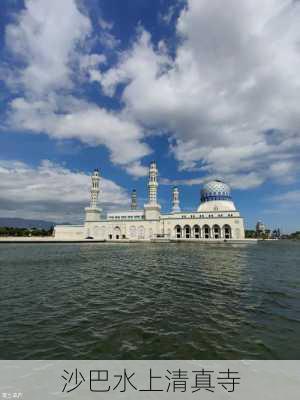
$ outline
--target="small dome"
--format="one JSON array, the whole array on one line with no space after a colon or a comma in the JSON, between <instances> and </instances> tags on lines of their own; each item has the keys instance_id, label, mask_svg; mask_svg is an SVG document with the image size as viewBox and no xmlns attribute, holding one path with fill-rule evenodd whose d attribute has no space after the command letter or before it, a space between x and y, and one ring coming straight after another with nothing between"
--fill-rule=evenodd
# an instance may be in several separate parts
<instances>
[{"instance_id":1,"label":"small dome","mask_svg":"<svg viewBox=\"0 0 300 400\"><path fill-rule=\"evenodd\" d=\"M201 202L213 201L218 200L231 200L231 194L230 187L225 183L219 180L212 180L214 181L210 181L203 185L203 187L201 191Z\"/></svg>"}]
</instances>

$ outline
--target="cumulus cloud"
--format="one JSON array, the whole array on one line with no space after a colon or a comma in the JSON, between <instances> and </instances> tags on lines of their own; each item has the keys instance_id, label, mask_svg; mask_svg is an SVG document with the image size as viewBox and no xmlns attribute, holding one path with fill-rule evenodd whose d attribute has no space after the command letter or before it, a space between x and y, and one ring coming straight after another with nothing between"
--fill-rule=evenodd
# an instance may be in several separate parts
<instances>
[{"instance_id":1,"label":"cumulus cloud","mask_svg":"<svg viewBox=\"0 0 300 400\"><path fill-rule=\"evenodd\" d=\"M265 205L266 203L266 208L261 211L263 215L267 217L272 215L276 216L276 224L280 225L284 231L289 232L299 230L299 226L298 219L294 216L299 213L300 209L300 192L299 188L294 190L282 191L282 193L278 193L271 196L267 196L264 200Z\"/></svg>"},{"instance_id":2,"label":"cumulus cloud","mask_svg":"<svg viewBox=\"0 0 300 400\"><path fill-rule=\"evenodd\" d=\"M245 188L257 186L270 179L280 182L292 182L299 172L300 126L299 106L300 98L300 46L300 2L289 0L227 0L225 8L223 0L189 0L175 4L185 4L179 14L170 8L171 21L175 20L178 43L175 53L169 51L167 43L162 40L156 46L148 32L139 26L137 37L129 49L115 54L118 58L116 64L102 68L106 60L104 55L82 53L83 42L89 40L92 30L90 19L78 9L75 0L55 1L48 6L41 0L27 0L26 8L6 30L7 44L24 65L18 69L17 82L22 83L27 92L11 102L10 124L15 128L45 133L58 138L75 137L91 145L104 145L109 149L112 162L125 168L130 174L138 176L146 173L140 159L151 152L144 139L157 131L168 136L171 152L178 161L180 170L198 171L207 176L216 176L228 180L234 187ZM113 112L100 105L76 98L69 93L62 94L58 89L70 90L77 67L90 82L98 82L104 94L121 100L119 112ZM99 25L103 44L111 33L114 25L100 18Z\"/></svg>"},{"instance_id":3,"label":"cumulus cloud","mask_svg":"<svg viewBox=\"0 0 300 400\"><path fill-rule=\"evenodd\" d=\"M272 200L278 204L282 206L285 206L290 207L291 204L296 205L298 206L300 203L300 190L294 190L292 191L288 191L271 197Z\"/></svg>"},{"instance_id":4,"label":"cumulus cloud","mask_svg":"<svg viewBox=\"0 0 300 400\"><path fill-rule=\"evenodd\" d=\"M106 56L103 54L93 54L89 55L84 55L80 58L79 63L79 67L81 71L87 73L91 74L94 71L96 71L96 69L100 64L104 64L106 61Z\"/></svg>"},{"instance_id":5,"label":"cumulus cloud","mask_svg":"<svg viewBox=\"0 0 300 400\"><path fill-rule=\"evenodd\" d=\"M186 4L186 0L175 0L171 6L169 6L169 7L165 13L160 13L159 15L159 19L164 23L168 25L170 24L175 17L178 12L179 14L180 9Z\"/></svg>"},{"instance_id":6,"label":"cumulus cloud","mask_svg":"<svg viewBox=\"0 0 300 400\"><path fill-rule=\"evenodd\" d=\"M98 20L99 26L101 29L101 33L99 37L99 40L101 44L105 47L110 50L112 50L116 48L120 45L120 40L115 37L112 32L112 30L114 26L114 24L110 21L105 20L104 18L100 16Z\"/></svg>"},{"instance_id":7,"label":"cumulus cloud","mask_svg":"<svg viewBox=\"0 0 300 400\"><path fill-rule=\"evenodd\" d=\"M68 222L75 223L82 222L84 215L84 207L89 205L90 176L82 172L72 171L60 165L54 164L46 160L42 161L40 165L34 168L24 163L16 161L6 161L0 160L0 214L6 217L39 218L60 222ZM107 210L119 207L126 207L129 203L129 198L127 192L121 187L112 181L102 177L101 182L100 202L103 208Z\"/></svg>"},{"instance_id":8,"label":"cumulus cloud","mask_svg":"<svg viewBox=\"0 0 300 400\"><path fill-rule=\"evenodd\" d=\"M180 163L180 169L194 170L225 177L241 187L258 185L266 180L285 176L291 181L298 170L300 139L300 120L298 111L300 79L299 70L300 66L299 47L300 31L298 22L300 17L300 3L286 0L263 0L227 1L225 9L222 0L189 0L177 19L177 33L180 41L174 58L169 57L153 45L149 33L142 31L131 49L122 54L118 64L101 77L102 88L108 96L113 94L120 83L125 84L122 99L129 113L140 123L147 127L155 127L171 136L171 147L174 155Z\"/></svg>"},{"instance_id":9,"label":"cumulus cloud","mask_svg":"<svg viewBox=\"0 0 300 400\"><path fill-rule=\"evenodd\" d=\"M237 189L244 189L255 188L263 183L263 178L254 172L251 172L246 175L245 174L241 175L239 174L225 175L224 181L229 182L231 187ZM174 179L163 178L160 183L163 185L167 185L172 186L176 185L187 186L201 185L206 182L210 180L220 179L220 174L216 175L205 175L204 177L200 178L179 179L173 180Z\"/></svg>"},{"instance_id":10,"label":"cumulus cloud","mask_svg":"<svg viewBox=\"0 0 300 400\"><path fill-rule=\"evenodd\" d=\"M74 0L53 0L50 2L46 2L38 0L27 0L25 4L25 8L16 18L15 23L11 24L6 27L6 45L10 52L15 55L24 66L18 70L17 82L23 86L29 93L40 94L50 90L64 88L72 86L72 71L69 64L72 62L72 58L76 56L76 48L85 42L84 41L91 32L91 26L89 18L82 14L78 9Z\"/></svg>"},{"instance_id":11,"label":"cumulus cloud","mask_svg":"<svg viewBox=\"0 0 300 400\"><path fill-rule=\"evenodd\" d=\"M45 100L29 101L23 98L16 98L11 103L11 113L9 121L11 126L19 127L20 129L38 133L42 131L48 133L49 136L60 139L78 138L83 142L92 146L101 145L105 145L110 150L112 162L123 166L130 171L134 167L137 176L144 170L136 168L140 165L137 159L149 153L149 148L141 142L142 136L141 131L135 122L130 120L126 115L121 113L117 114L100 107L95 104L76 99L72 96L68 97L58 97L49 97Z\"/></svg>"},{"instance_id":12,"label":"cumulus cloud","mask_svg":"<svg viewBox=\"0 0 300 400\"><path fill-rule=\"evenodd\" d=\"M72 90L82 83L96 80L101 74L100 67L106 63L106 55L96 53L87 53L89 39L92 34L92 26L89 18L80 11L75 0L54 0L46 4L43 0L26 0L24 9L16 17L15 22L6 27L6 45L12 55L18 59L20 65L8 74L7 84L15 90L19 90L18 95L10 102L6 128L37 133L43 132L57 139L76 138L91 146L105 145L110 153L112 162L122 167L130 173L139 176L145 173L140 160L146 155L150 153L150 149L143 141L143 129L131 116L122 111L118 113L109 110L74 94ZM101 19L103 34L113 27Z\"/></svg>"}]
</instances>

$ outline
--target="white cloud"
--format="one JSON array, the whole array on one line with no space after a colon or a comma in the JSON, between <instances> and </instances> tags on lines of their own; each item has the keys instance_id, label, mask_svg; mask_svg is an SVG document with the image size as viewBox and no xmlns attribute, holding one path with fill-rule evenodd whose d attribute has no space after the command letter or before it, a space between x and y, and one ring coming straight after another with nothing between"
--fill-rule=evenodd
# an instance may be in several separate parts
<instances>
[{"instance_id":1,"label":"white cloud","mask_svg":"<svg viewBox=\"0 0 300 400\"><path fill-rule=\"evenodd\" d=\"M24 68L19 70L18 83L22 85L27 91L36 94L41 94L50 90L72 87L72 71L70 68L70 64L75 56L77 49L91 33L91 26L89 18L82 14L78 9L74 0L51 0L49 3L41 0L27 0L25 3L25 8L17 17L15 23L11 24L6 27L6 46L11 52L18 57L21 62L25 64Z\"/></svg>"},{"instance_id":2,"label":"white cloud","mask_svg":"<svg viewBox=\"0 0 300 400\"><path fill-rule=\"evenodd\" d=\"M143 139L154 132L169 134L171 149L181 169L201 171L208 176L222 177L234 186L244 188L257 186L269 179L287 183L291 182L299 172L300 126L299 108L300 98L300 27L300 2L289 0L228 0L224 8L222 0L189 0L176 21L178 44L175 56L168 55L168 46L163 40L155 47L149 33L139 27L137 38L129 50L119 53L119 61L105 72L102 65L106 60L104 55L82 53L83 44L92 34L91 22L76 6L75 0L56 1L45 7L43 0L26 0L27 7L7 30L7 44L26 65L17 75L27 91L11 102L10 124L15 128L46 133L53 137L62 138L75 137L90 145L104 145L109 149L112 161L138 177L146 172L140 160L151 151ZM122 84L121 111L112 112L101 106L71 96L67 89L74 85L75 62L88 81L99 82L105 95L115 96L118 85ZM106 42L107 35L112 35L113 24L99 18L100 41ZM62 95L57 89L62 88L67 92Z\"/></svg>"},{"instance_id":3,"label":"white cloud","mask_svg":"<svg viewBox=\"0 0 300 400\"><path fill-rule=\"evenodd\" d=\"M99 37L99 40L102 45L107 48L111 50L112 50L119 46L120 42L114 35L109 32L105 31L103 31Z\"/></svg>"},{"instance_id":4,"label":"white cloud","mask_svg":"<svg viewBox=\"0 0 300 400\"><path fill-rule=\"evenodd\" d=\"M90 176L82 172L72 171L60 165L53 164L49 161L45 160L37 167L32 167L24 163L16 161L2 161L0 163L0 214L6 217L39 218L60 222L71 222L75 223L81 221L84 217L84 207L89 205ZM101 186L100 201L102 206L107 209L118 207L123 207L129 204L129 198L127 192L121 187L112 181L101 177Z\"/></svg>"},{"instance_id":5,"label":"white cloud","mask_svg":"<svg viewBox=\"0 0 300 400\"><path fill-rule=\"evenodd\" d=\"M265 215L266 219L270 216L276 217L276 225L281 227L282 230L286 232L291 232L299 229L299 220L295 216L299 213L300 209L300 189L295 189L293 190L285 191L285 190L280 193L273 195L265 197L264 201L266 205L265 209L261 210L262 215Z\"/></svg>"},{"instance_id":6,"label":"white cloud","mask_svg":"<svg viewBox=\"0 0 300 400\"><path fill-rule=\"evenodd\" d=\"M228 175L219 173L218 175L207 175L201 178L179 179L174 180L170 179L165 179L165 178L161 180L161 184L166 185L172 185L170 186L177 185L195 186L201 185L209 180L220 179L220 178L227 182L230 182L231 187L235 189L245 189L254 188L261 185L263 183L263 179L258 174L254 172L249 172L251 173L241 175L237 174Z\"/></svg>"},{"instance_id":7,"label":"white cloud","mask_svg":"<svg viewBox=\"0 0 300 400\"><path fill-rule=\"evenodd\" d=\"M149 149L146 145L142 143L142 132L139 126L135 122L130 120L125 114L110 112L94 104L75 99L74 97L54 97L49 97L45 100L31 102L23 98L17 98L12 101L11 106L11 110L10 125L20 129L38 133L42 131L48 133L49 136L60 139L78 138L83 142L93 146L104 144L110 151L112 163L131 169L133 165L139 165L138 159L143 156L149 153Z\"/></svg>"},{"instance_id":8,"label":"white cloud","mask_svg":"<svg viewBox=\"0 0 300 400\"><path fill-rule=\"evenodd\" d=\"M300 3L284 0L228 0L225 8L220 0L189 0L188 5L181 13L177 22L177 32L180 40L174 60L169 58L152 44L150 35L142 30L132 48L121 55L119 64L101 76L101 84L106 94L113 95L119 83L126 84L122 97L128 113L146 127L155 127L171 135L172 151L183 169L201 169L209 174L226 176L239 187L252 187L270 179L286 178L291 181L298 170L300 139L300 121L298 107L300 100L300 46L300 30L298 22L300 17Z\"/></svg>"},{"instance_id":9,"label":"white cloud","mask_svg":"<svg viewBox=\"0 0 300 400\"><path fill-rule=\"evenodd\" d=\"M137 161L130 164L126 167L127 172L133 176L137 178L138 177L143 177L147 175L148 173L148 167L143 166L139 161Z\"/></svg>"},{"instance_id":10,"label":"white cloud","mask_svg":"<svg viewBox=\"0 0 300 400\"><path fill-rule=\"evenodd\" d=\"M102 64L106 62L106 58L105 55L101 54L92 54L90 55L83 55L80 59L80 69L83 71L88 71L93 70L100 64Z\"/></svg>"},{"instance_id":11,"label":"white cloud","mask_svg":"<svg viewBox=\"0 0 300 400\"><path fill-rule=\"evenodd\" d=\"M99 23L99 27L100 25L101 29L106 30L111 30L113 27L113 23L104 19L103 17L99 17L98 21Z\"/></svg>"},{"instance_id":12,"label":"white cloud","mask_svg":"<svg viewBox=\"0 0 300 400\"><path fill-rule=\"evenodd\" d=\"M114 26L113 22L108 21L101 17L98 20L100 28L101 28L101 33L99 36L99 40L102 45L107 48L111 50L112 50L119 46L120 42L111 32Z\"/></svg>"},{"instance_id":13,"label":"white cloud","mask_svg":"<svg viewBox=\"0 0 300 400\"><path fill-rule=\"evenodd\" d=\"M150 149L143 141L143 130L130 115L123 112L114 112L78 97L74 97L71 90L77 84L96 80L101 74L99 69L106 61L106 55L93 53L87 54L88 47L84 47L92 34L92 27L89 18L79 11L75 0L68 0L64 1L56 0L46 4L41 0L26 0L25 7L16 18L15 22L6 27L6 45L13 55L18 57L23 66L11 71L7 84L20 89L19 96L11 100L6 126L11 129L36 133L43 132L56 139L76 138L91 146L103 145L108 148L113 163L122 167L130 173L139 176L144 172L139 160L149 153ZM109 23L104 29L112 29Z\"/></svg>"},{"instance_id":14,"label":"white cloud","mask_svg":"<svg viewBox=\"0 0 300 400\"><path fill-rule=\"evenodd\" d=\"M271 197L271 199L279 205L281 206L285 206L289 207L291 204L296 204L296 205L300 204L300 190L291 190L293 191L288 191Z\"/></svg>"},{"instance_id":15,"label":"white cloud","mask_svg":"<svg viewBox=\"0 0 300 400\"><path fill-rule=\"evenodd\" d=\"M186 0L175 0L171 6L170 6L165 14L159 14L159 19L166 24L169 25L172 21L179 10L185 5L186 5Z\"/></svg>"}]
</instances>

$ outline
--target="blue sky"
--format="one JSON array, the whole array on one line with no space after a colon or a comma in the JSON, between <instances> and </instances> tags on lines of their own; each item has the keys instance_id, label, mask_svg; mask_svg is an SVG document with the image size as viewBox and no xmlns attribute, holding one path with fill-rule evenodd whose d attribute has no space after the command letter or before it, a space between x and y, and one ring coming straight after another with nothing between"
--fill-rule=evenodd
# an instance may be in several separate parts
<instances>
[{"instance_id":1,"label":"blue sky","mask_svg":"<svg viewBox=\"0 0 300 400\"><path fill-rule=\"evenodd\" d=\"M198 207L202 182L214 178L223 179L231 185L235 202L251 229L259 218L271 228L279 227L286 232L299 229L300 194L299 175L300 122L299 114L300 94L300 30L298 22L300 17L300 3L286 0L228 0L225 10L221 0L52 0L3 0L0 10L0 110L1 116L0 139L0 216L47 219L62 222L80 222L89 197L89 174L96 167L100 168L103 179L101 201L105 209L125 208L128 204L131 189L136 187L141 207L147 198L146 177L148 164L153 158L157 161L160 174L159 198L164 211L170 210L172 185L179 185L182 209L193 210Z\"/></svg>"}]
</instances>

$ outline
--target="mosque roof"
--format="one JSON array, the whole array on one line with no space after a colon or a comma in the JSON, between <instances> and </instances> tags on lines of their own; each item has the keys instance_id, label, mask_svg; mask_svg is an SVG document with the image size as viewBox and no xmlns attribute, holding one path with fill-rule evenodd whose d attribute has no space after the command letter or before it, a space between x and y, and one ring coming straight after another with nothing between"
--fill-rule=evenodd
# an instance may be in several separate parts
<instances>
[{"instance_id":1,"label":"mosque roof","mask_svg":"<svg viewBox=\"0 0 300 400\"><path fill-rule=\"evenodd\" d=\"M204 184L201 191L201 202L211 201L216 200L231 200L231 191L229 185L220 180L213 180Z\"/></svg>"}]
</instances>

